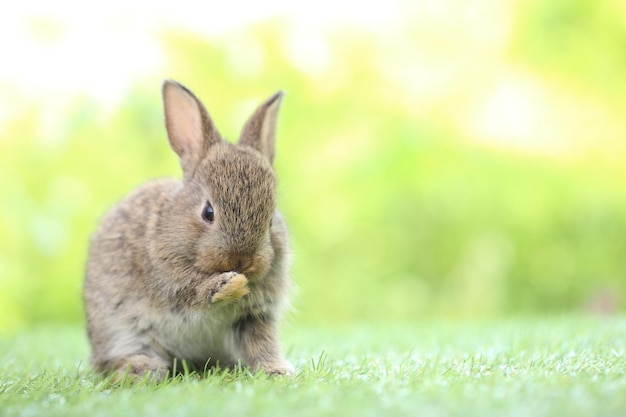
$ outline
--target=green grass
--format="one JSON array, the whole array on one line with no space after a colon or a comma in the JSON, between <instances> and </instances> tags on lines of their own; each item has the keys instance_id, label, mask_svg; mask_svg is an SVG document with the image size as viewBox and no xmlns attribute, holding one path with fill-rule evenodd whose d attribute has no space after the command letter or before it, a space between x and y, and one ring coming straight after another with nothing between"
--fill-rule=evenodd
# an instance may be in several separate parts
<instances>
[{"instance_id":1,"label":"green grass","mask_svg":"<svg viewBox=\"0 0 626 417\"><path fill-rule=\"evenodd\" d=\"M403 415L436 416L613 416L626 415L626 318L565 317L545 319L520 319L457 324L442 322L393 325L298 328L292 325L285 328L284 337L288 356L299 368L296 376L272 378L242 370L212 374L203 379L190 374L161 384L143 383L125 387L113 386L89 371L86 361L88 350L83 329L78 327L42 327L0 341L0 416L194 416L275 416L279 415L330 416L386 416Z\"/></svg>"}]
</instances>

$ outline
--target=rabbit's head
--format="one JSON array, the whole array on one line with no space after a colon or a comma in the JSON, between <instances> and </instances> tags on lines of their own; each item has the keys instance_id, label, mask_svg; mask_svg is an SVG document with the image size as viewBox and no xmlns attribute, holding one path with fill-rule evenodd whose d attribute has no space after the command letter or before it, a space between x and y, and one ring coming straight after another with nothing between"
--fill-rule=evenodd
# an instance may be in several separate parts
<instances>
[{"instance_id":1,"label":"rabbit's head","mask_svg":"<svg viewBox=\"0 0 626 417\"><path fill-rule=\"evenodd\" d=\"M240 272L252 279L267 273L274 257L270 231L275 211L275 178L272 166L277 112L282 98L282 92L276 93L257 109L245 125L238 143L232 144L223 141L203 105L189 90L174 81L166 81L163 86L163 96L166 128L171 147L179 156L183 172L183 182L164 203L154 222L153 262L184 270L191 269L211 274L232 271Z\"/></svg>"}]
</instances>

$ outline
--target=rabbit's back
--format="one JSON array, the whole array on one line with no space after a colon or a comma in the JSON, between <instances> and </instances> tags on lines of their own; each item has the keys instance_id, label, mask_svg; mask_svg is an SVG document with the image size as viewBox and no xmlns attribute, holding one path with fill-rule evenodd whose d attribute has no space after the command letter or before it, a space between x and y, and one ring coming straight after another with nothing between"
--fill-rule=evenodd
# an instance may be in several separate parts
<instances>
[{"instance_id":1,"label":"rabbit's back","mask_svg":"<svg viewBox=\"0 0 626 417\"><path fill-rule=\"evenodd\" d=\"M84 303L87 316L88 331L94 347L94 356L107 349L106 345L114 336L118 339L123 338L124 320L134 321L133 326L142 326L141 322L150 308L151 298L146 292L145 280L150 268L147 241L148 224L158 215L158 203L177 188L179 182L174 180L156 180L145 184L127 196L109 210L103 217L99 227L91 236L84 288Z\"/></svg>"}]
</instances>

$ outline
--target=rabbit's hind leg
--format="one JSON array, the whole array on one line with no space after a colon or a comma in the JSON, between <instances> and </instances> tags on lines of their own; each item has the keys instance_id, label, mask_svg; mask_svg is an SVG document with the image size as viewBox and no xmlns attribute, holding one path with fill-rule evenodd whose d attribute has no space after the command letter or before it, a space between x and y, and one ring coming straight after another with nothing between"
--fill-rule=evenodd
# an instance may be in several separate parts
<instances>
[{"instance_id":1,"label":"rabbit's hind leg","mask_svg":"<svg viewBox=\"0 0 626 417\"><path fill-rule=\"evenodd\" d=\"M129 379L133 382L137 382L145 378L155 381L161 381L165 379L170 370L170 364L161 358L157 357L153 357L143 354L138 354L118 359L112 364L113 377L113 381L117 382L121 382Z\"/></svg>"}]
</instances>

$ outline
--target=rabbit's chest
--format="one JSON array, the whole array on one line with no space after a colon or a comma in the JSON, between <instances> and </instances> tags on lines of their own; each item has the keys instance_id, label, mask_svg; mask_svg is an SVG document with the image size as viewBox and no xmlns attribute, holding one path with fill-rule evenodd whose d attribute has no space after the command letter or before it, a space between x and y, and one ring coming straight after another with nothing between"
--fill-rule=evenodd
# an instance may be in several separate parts
<instances>
[{"instance_id":1,"label":"rabbit's chest","mask_svg":"<svg viewBox=\"0 0 626 417\"><path fill-rule=\"evenodd\" d=\"M203 366L209 359L213 366L218 362L226 367L235 363L240 356L235 340L235 333L233 329L233 313L229 308L221 311L199 312L184 315L172 314L162 323L158 332L161 345L174 357L191 361Z\"/></svg>"}]
</instances>

